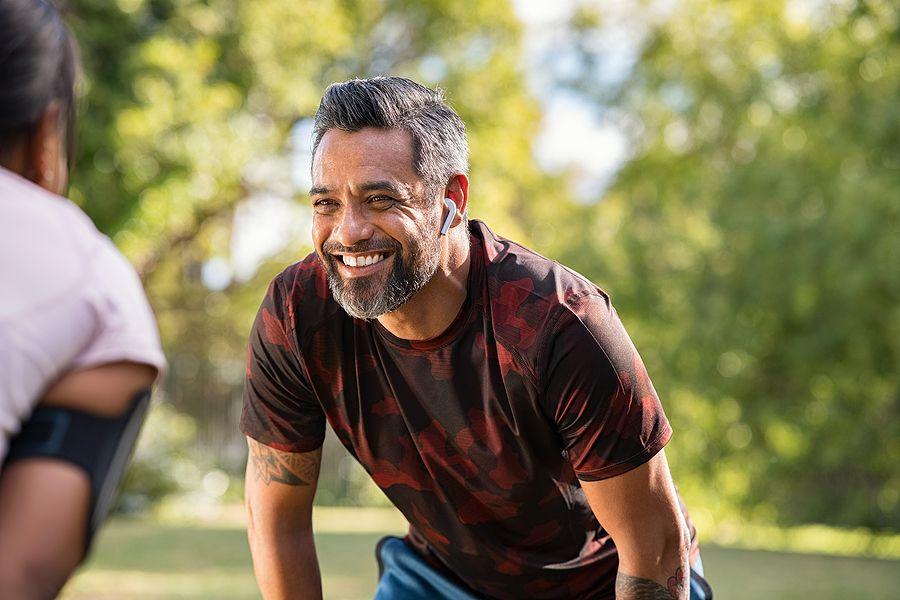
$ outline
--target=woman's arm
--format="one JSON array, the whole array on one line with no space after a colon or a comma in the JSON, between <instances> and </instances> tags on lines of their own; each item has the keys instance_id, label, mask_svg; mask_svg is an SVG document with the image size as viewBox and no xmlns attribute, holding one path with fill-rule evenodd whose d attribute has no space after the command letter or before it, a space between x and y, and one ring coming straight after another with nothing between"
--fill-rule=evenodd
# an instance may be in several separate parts
<instances>
[{"instance_id":1,"label":"woman's arm","mask_svg":"<svg viewBox=\"0 0 900 600\"><path fill-rule=\"evenodd\" d=\"M91 486L88 474L76 465L61 460L46 458L28 458L5 465L0 473L0 597L28 600L54 598L68 578L84 557L88 524L91 507ZM46 393L41 405L74 409L106 417L120 416L129 408L131 400L137 392L150 386L156 377L156 369L146 365L131 363L114 363L66 375Z\"/></svg>"}]
</instances>

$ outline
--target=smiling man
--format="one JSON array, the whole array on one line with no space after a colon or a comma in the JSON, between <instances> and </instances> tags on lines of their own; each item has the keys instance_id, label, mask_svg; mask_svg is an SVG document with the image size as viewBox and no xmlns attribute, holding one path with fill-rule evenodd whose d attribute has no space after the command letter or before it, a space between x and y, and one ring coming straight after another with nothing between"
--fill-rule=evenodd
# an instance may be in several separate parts
<instances>
[{"instance_id":1,"label":"smiling man","mask_svg":"<svg viewBox=\"0 0 900 600\"><path fill-rule=\"evenodd\" d=\"M461 598L711 598L700 572L699 551L669 473L663 449L672 431L641 361L604 292L572 271L490 231L484 223L468 220L468 152L464 124L439 93L402 78L378 78L331 85L322 100L315 119L311 196L315 253L286 269L271 283L251 333L241 428L250 442L246 492L251 547L257 579L266 598L320 598L322 593L310 515L327 423L411 524L406 538L385 538L376 550L381 572L377 600Z\"/></svg>"}]
</instances>

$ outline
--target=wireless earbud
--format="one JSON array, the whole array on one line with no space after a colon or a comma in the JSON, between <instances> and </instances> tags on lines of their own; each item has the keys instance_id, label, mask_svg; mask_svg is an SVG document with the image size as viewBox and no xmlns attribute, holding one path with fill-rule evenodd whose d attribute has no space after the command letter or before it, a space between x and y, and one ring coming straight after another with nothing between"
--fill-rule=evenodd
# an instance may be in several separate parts
<instances>
[{"instance_id":1,"label":"wireless earbud","mask_svg":"<svg viewBox=\"0 0 900 600\"><path fill-rule=\"evenodd\" d=\"M457 211L457 207L454 201L450 197L445 197L444 202L448 209L448 214L440 229L440 236L446 235L450 227L455 216Z\"/></svg>"}]
</instances>

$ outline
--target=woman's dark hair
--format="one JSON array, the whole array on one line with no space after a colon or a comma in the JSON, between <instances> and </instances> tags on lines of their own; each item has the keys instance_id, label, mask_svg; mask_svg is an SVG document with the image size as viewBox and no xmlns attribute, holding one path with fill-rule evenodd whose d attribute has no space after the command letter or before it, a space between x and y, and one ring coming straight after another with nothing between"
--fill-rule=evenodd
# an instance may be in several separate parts
<instances>
[{"instance_id":1,"label":"woman's dark hair","mask_svg":"<svg viewBox=\"0 0 900 600\"><path fill-rule=\"evenodd\" d=\"M65 138L68 160L72 160L74 142L75 106L74 85L78 66L77 51L74 40L56 7L48 0L0 0L0 155L32 133L50 103L55 100L61 104L61 125L67 129Z\"/></svg>"}]
</instances>

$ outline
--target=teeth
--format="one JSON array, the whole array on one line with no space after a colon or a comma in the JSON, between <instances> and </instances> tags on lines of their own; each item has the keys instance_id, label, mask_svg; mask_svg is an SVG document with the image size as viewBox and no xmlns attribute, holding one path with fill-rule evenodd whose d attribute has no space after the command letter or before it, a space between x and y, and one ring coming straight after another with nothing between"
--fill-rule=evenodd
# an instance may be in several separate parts
<instances>
[{"instance_id":1,"label":"teeth","mask_svg":"<svg viewBox=\"0 0 900 600\"><path fill-rule=\"evenodd\" d=\"M379 254L375 255L357 256L343 255L342 257L344 264L349 266L356 267L368 266L377 263L384 259L385 255L383 254Z\"/></svg>"}]
</instances>

